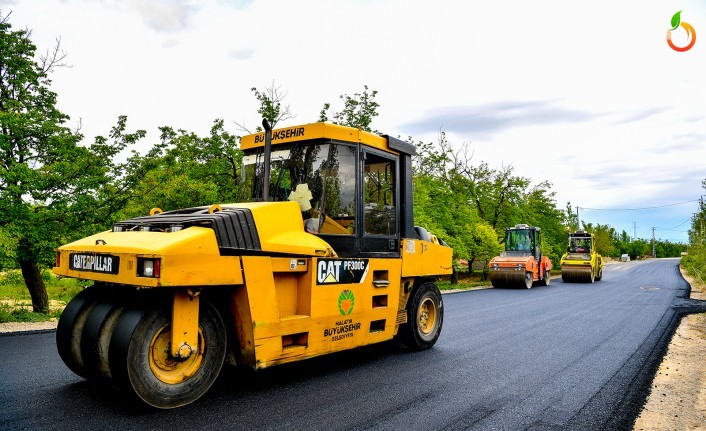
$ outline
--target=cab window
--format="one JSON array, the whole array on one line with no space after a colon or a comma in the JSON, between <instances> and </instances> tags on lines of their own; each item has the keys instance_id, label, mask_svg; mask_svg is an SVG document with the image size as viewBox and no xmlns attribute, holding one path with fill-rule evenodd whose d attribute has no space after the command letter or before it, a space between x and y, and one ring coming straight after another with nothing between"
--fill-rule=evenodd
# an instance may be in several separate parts
<instances>
[{"instance_id":1,"label":"cab window","mask_svg":"<svg viewBox=\"0 0 706 431\"><path fill-rule=\"evenodd\" d=\"M377 155L368 153L366 154L363 177L364 209L364 227L366 235L395 235L397 231L397 212L395 206L395 170L394 161Z\"/></svg>"}]
</instances>

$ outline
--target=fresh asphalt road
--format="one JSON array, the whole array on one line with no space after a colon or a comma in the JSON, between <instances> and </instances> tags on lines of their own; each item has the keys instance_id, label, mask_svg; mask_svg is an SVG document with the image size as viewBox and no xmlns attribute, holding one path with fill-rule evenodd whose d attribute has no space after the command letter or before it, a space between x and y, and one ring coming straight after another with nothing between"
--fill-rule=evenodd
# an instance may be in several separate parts
<instances>
[{"instance_id":1,"label":"fresh asphalt road","mask_svg":"<svg viewBox=\"0 0 706 431\"><path fill-rule=\"evenodd\" d=\"M69 372L56 352L53 332L0 337L0 429L116 429L123 430L142 429L345 430L491 430L588 430L629 428L642 403L656 365L685 305L688 286L678 273L676 258L607 265L602 281L591 284L565 284L555 278L550 286L521 290L490 289L444 295L445 319L440 339L433 349L412 353L391 342L256 372L229 369L202 399L186 407L168 411L151 410L112 392L100 390Z\"/></svg>"}]
</instances>

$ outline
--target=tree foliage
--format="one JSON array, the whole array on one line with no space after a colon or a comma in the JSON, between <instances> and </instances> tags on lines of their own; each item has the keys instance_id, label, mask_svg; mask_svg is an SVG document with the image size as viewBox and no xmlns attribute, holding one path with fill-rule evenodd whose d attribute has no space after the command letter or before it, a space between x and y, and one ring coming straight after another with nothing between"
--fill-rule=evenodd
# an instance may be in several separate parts
<instances>
[{"instance_id":1,"label":"tree foliage","mask_svg":"<svg viewBox=\"0 0 706 431\"><path fill-rule=\"evenodd\" d=\"M27 30L13 31L6 16L0 22L0 225L7 240L15 244L15 255L23 274L34 304L34 311L45 312L48 308L48 300L38 264L49 262L52 247L75 218L67 209L79 200L82 194L87 194L96 189L95 175L100 173L100 163L88 149L76 145L83 137L65 126L68 117L56 108L56 94L50 91L49 73L55 68L63 65L64 56L58 43L53 51L41 57L39 62L34 60L36 49L30 39L31 33Z\"/></svg>"},{"instance_id":2,"label":"tree foliage","mask_svg":"<svg viewBox=\"0 0 706 431\"><path fill-rule=\"evenodd\" d=\"M689 230L690 246L686 251L687 255L682 258L682 263L688 273L699 280L702 284L706 284L706 206L702 196L699 200L699 204L697 212L693 215L691 229ZM702 182L702 186L706 191L706 178Z\"/></svg>"},{"instance_id":3,"label":"tree foliage","mask_svg":"<svg viewBox=\"0 0 706 431\"><path fill-rule=\"evenodd\" d=\"M262 91L254 87L250 89L259 103L257 111L261 118L265 118L273 129L279 123L294 117L289 106L283 104L288 92L283 91L280 86L277 86L274 81ZM236 122L239 129L249 134L253 132L242 124ZM263 130L262 126L259 125L254 129L257 133Z\"/></svg>"},{"instance_id":4,"label":"tree foliage","mask_svg":"<svg viewBox=\"0 0 706 431\"><path fill-rule=\"evenodd\" d=\"M320 113L319 122L331 121L335 124L357 128L369 132L373 131L370 126L373 120L378 114L379 103L375 99L378 92L375 90L369 91L368 86L364 84L364 89L362 93L354 93L353 97L346 94L339 97L343 102L343 108L339 111L333 112L329 118L330 103L325 103Z\"/></svg>"},{"instance_id":5,"label":"tree foliage","mask_svg":"<svg viewBox=\"0 0 706 431\"><path fill-rule=\"evenodd\" d=\"M64 65L65 56L58 41L54 49L34 60L36 49L30 38L32 33L27 30L13 31L6 16L0 22L0 224L4 242L14 248L11 253L21 270L32 299L34 311L45 312L48 308L46 289L39 269L39 265L48 265L54 260L53 249L66 240L73 239L98 225L105 224L105 217L129 199L129 193L124 193L143 170L136 163L137 157L122 163L113 162L113 158L145 133L140 131L133 134L112 135L110 140L99 137L90 147L80 145L83 136L65 125L70 118L57 108L57 95L50 90L49 73Z\"/></svg>"},{"instance_id":6,"label":"tree foliage","mask_svg":"<svg viewBox=\"0 0 706 431\"><path fill-rule=\"evenodd\" d=\"M160 140L147 156L152 165L136 186L134 196L121 211L122 218L147 214L151 208L158 207L165 210L241 201L247 196L241 185L241 170L242 154L238 147L239 140L237 136L225 131L223 119L215 120L208 136L200 137L194 133L165 126L160 128L161 135Z\"/></svg>"}]
</instances>

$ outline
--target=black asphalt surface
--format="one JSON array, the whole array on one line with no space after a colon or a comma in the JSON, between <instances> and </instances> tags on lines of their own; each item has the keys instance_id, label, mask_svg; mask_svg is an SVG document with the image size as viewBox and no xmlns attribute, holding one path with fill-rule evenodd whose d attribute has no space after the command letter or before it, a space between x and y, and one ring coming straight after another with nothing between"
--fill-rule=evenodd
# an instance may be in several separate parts
<instances>
[{"instance_id":1,"label":"black asphalt surface","mask_svg":"<svg viewBox=\"0 0 706 431\"><path fill-rule=\"evenodd\" d=\"M200 401L177 410L161 411L144 407L120 394L98 389L70 372L57 355L53 332L0 337L0 429L25 430L68 429L137 430L146 429L251 430L599 430L630 429L668 342L683 312L706 309L700 304L686 299L689 287L678 273L677 258L613 264L606 267L603 281L592 284L565 284L555 278L550 286L521 290L492 289L444 295L445 319L441 337L434 348L421 352L409 352L392 342L256 372L229 369Z\"/></svg>"}]
</instances>

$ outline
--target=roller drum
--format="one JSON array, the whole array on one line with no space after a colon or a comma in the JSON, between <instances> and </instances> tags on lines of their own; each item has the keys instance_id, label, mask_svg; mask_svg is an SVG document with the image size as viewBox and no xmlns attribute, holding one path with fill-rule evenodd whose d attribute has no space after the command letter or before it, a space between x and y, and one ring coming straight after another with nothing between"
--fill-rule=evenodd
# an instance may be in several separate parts
<instances>
[{"instance_id":1,"label":"roller drum","mask_svg":"<svg viewBox=\"0 0 706 431\"><path fill-rule=\"evenodd\" d=\"M575 282L592 283L594 279L593 271L591 267L568 267L564 266L561 271L562 281L572 283L570 282Z\"/></svg>"},{"instance_id":2,"label":"roller drum","mask_svg":"<svg viewBox=\"0 0 706 431\"><path fill-rule=\"evenodd\" d=\"M489 277L492 285L496 288L525 288L526 284L525 271L515 271L517 270L509 271L496 270L490 272Z\"/></svg>"}]
</instances>

